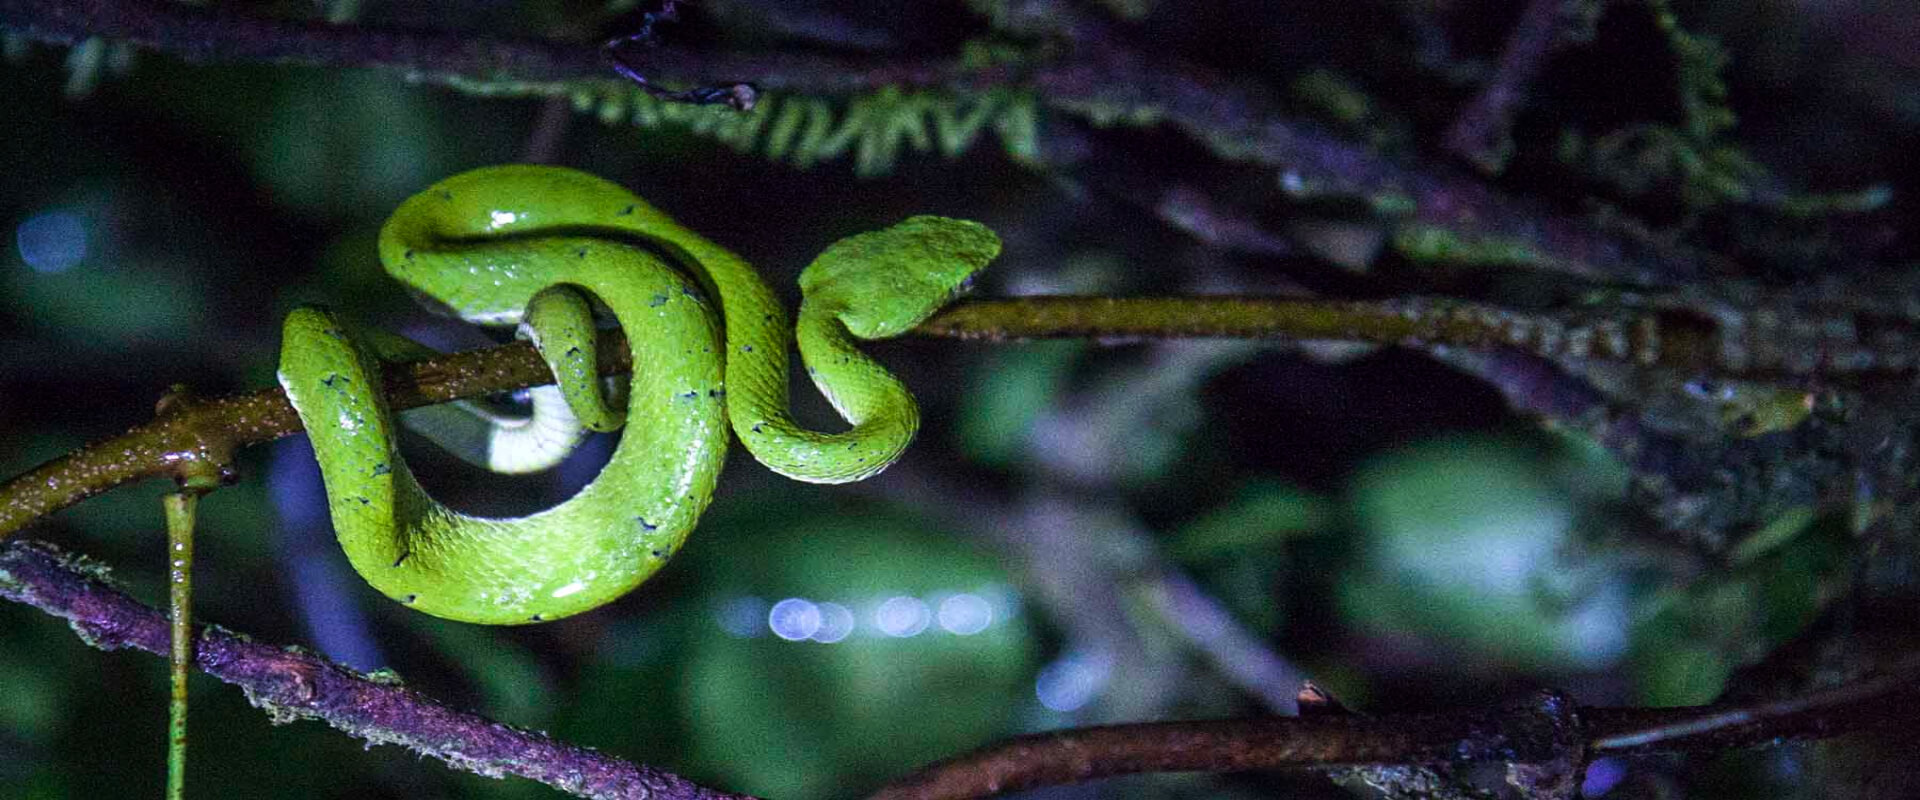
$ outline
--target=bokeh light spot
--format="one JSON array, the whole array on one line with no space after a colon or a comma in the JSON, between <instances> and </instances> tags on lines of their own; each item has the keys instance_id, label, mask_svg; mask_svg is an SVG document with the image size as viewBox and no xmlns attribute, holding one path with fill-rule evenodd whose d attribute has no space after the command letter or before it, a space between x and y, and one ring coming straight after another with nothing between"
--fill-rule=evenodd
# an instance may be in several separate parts
<instances>
[{"instance_id":1,"label":"bokeh light spot","mask_svg":"<svg viewBox=\"0 0 1920 800\"><path fill-rule=\"evenodd\" d=\"M816 604L803 598L792 597L777 601L768 613L767 624L774 634L784 640L797 641L809 639L819 632L823 623L823 614Z\"/></svg>"},{"instance_id":2,"label":"bokeh light spot","mask_svg":"<svg viewBox=\"0 0 1920 800\"><path fill-rule=\"evenodd\" d=\"M887 635L898 638L912 637L924 631L930 623L931 613L926 603L915 597L902 595L889 598L881 603L874 615L876 628Z\"/></svg>"},{"instance_id":3,"label":"bokeh light spot","mask_svg":"<svg viewBox=\"0 0 1920 800\"><path fill-rule=\"evenodd\" d=\"M968 636L981 632L993 623L993 610L990 603L977 595L962 593L947 597L938 605L937 618L941 627L952 634Z\"/></svg>"},{"instance_id":4,"label":"bokeh light spot","mask_svg":"<svg viewBox=\"0 0 1920 800\"><path fill-rule=\"evenodd\" d=\"M50 211L33 216L21 223L16 232L16 245L19 253L30 269L42 274L54 274L66 271L84 260L87 250L87 233L85 221L79 214L66 211Z\"/></svg>"},{"instance_id":5,"label":"bokeh light spot","mask_svg":"<svg viewBox=\"0 0 1920 800\"><path fill-rule=\"evenodd\" d=\"M1035 683L1036 698L1050 710L1063 713L1077 710L1095 698L1106 685L1110 671L1110 658L1102 653L1070 653L1044 667L1037 676Z\"/></svg>"},{"instance_id":6,"label":"bokeh light spot","mask_svg":"<svg viewBox=\"0 0 1920 800\"><path fill-rule=\"evenodd\" d=\"M853 612L845 606L838 603L823 602L818 605L820 620L820 627L810 638L816 642L829 644L841 641L848 637L857 625Z\"/></svg>"},{"instance_id":7,"label":"bokeh light spot","mask_svg":"<svg viewBox=\"0 0 1920 800\"><path fill-rule=\"evenodd\" d=\"M755 638L765 630L763 621L767 618L767 604L761 598L752 596L738 596L721 601L713 610L715 621L724 632L737 638Z\"/></svg>"},{"instance_id":8,"label":"bokeh light spot","mask_svg":"<svg viewBox=\"0 0 1920 800\"><path fill-rule=\"evenodd\" d=\"M1611 791L1626 775L1626 764L1619 758L1602 758L1594 761L1588 766L1581 790L1581 797L1598 797Z\"/></svg>"}]
</instances>

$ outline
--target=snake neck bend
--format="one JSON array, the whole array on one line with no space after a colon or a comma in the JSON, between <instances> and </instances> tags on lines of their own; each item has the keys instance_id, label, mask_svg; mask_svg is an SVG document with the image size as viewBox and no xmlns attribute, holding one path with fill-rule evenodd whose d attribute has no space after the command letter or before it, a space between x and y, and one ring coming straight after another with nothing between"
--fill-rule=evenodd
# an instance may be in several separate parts
<instances>
[{"instance_id":1,"label":"snake neck bend","mask_svg":"<svg viewBox=\"0 0 1920 800\"><path fill-rule=\"evenodd\" d=\"M554 228L590 227L614 236L625 234L669 255L681 268L697 272L718 297L726 340L724 363L727 413L735 434L758 461L786 477L819 484L857 481L878 473L904 452L918 428L918 409L907 390L880 365L855 348L844 327L833 319L841 304L828 302L815 313L803 303L800 349L815 383L852 427L845 432L827 433L808 429L794 420L789 411L788 365L794 337L780 300L745 260L690 230L619 185L580 171L544 166L516 165L489 168L452 177L435 188L458 192L483 185L497 197L543 198L543 206L501 204L504 210L486 210L487 234L508 237ZM518 311L511 304L482 301L475 287L459 285L431 292L466 317L501 320ZM408 230L429 224L429 216L421 215L404 222L396 214L393 237L383 237L383 261L403 260ZM395 276L411 283L399 270Z\"/></svg>"}]
</instances>

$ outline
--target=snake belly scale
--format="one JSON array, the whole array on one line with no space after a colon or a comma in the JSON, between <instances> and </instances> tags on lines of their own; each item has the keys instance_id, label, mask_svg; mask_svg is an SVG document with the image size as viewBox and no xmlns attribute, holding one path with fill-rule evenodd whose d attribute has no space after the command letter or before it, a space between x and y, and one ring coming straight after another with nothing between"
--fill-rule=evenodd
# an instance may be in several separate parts
<instances>
[{"instance_id":1,"label":"snake belly scale","mask_svg":"<svg viewBox=\"0 0 1920 800\"><path fill-rule=\"evenodd\" d=\"M484 168L450 177L402 203L380 233L380 259L389 273L421 297L472 323L518 325L546 359L572 412L588 429L607 430L626 423L619 443L600 475L565 503L525 517L485 518L458 513L427 496L399 454L395 421L380 389L380 360L343 321L321 308L298 308L285 322L279 378L314 443L337 536L355 569L379 591L427 614L471 622L512 625L556 619L603 605L635 588L682 545L713 494L731 429L762 464L799 481L835 483L869 478L897 459L918 429L918 410L903 384L853 346L852 337L879 338L904 332L939 308L999 251L999 239L977 223L927 216L837 242L804 271L797 337L810 378L851 426L845 433L823 433L800 427L787 412L787 364L794 337L781 304L751 266L609 181L565 168L512 165ZM624 409L606 407L594 365L594 324L589 297L625 331L635 366Z\"/></svg>"}]
</instances>

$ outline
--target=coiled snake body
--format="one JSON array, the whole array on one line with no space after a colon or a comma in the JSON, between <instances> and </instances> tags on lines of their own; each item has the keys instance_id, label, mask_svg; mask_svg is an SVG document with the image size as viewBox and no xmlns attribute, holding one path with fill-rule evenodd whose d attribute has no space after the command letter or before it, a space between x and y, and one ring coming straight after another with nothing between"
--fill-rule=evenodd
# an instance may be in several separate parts
<instances>
[{"instance_id":1,"label":"coiled snake body","mask_svg":"<svg viewBox=\"0 0 1920 800\"><path fill-rule=\"evenodd\" d=\"M757 459L779 473L807 482L836 483L868 478L897 459L917 431L918 410L902 383L855 348L851 339L896 336L934 312L999 251L999 239L977 223L927 216L835 243L800 275L803 299L794 333L777 298L743 260L687 229L619 186L576 170L501 165L453 176L404 202L381 231L380 256L388 272L422 297L476 324L518 324L553 370L562 402L536 403L535 426L612 430L626 423L620 442L601 474L567 502L527 517L485 518L457 513L428 497L397 452L395 422L380 390L377 352L328 311L300 308L285 323L279 379L309 432L324 478L336 534L356 570L387 596L436 616L481 623L514 624L555 619L606 604L640 584L680 547L713 493L731 428ZM609 407L595 368L593 313L596 300L626 332L635 367L624 408ZM853 429L829 435L799 427L787 412L787 361L795 337L812 380ZM487 460L512 467L513 455L494 451ZM551 430L528 441L572 440ZM542 423L539 413L578 419ZM527 456L544 465L557 454Z\"/></svg>"}]
</instances>

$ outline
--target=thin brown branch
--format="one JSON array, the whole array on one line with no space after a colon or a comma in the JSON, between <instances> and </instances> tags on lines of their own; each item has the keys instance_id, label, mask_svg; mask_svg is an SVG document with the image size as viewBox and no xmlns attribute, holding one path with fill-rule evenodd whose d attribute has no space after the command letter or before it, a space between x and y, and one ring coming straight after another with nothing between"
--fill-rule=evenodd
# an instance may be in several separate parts
<instances>
[{"instance_id":1,"label":"thin brown branch","mask_svg":"<svg viewBox=\"0 0 1920 800\"><path fill-rule=\"evenodd\" d=\"M1299 714L1298 691L1305 681L1299 670L1271 648L1259 634L1245 626L1221 602L1206 593L1196 581L1178 569L1166 566L1143 578L1140 586L1146 601L1188 644L1214 664L1214 668L1236 687L1254 697L1271 713L1290 716Z\"/></svg>"},{"instance_id":2,"label":"thin brown branch","mask_svg":"<svg viewBox=\"0 0 1920 800\"><path fill-rule=\"evenodd\" d=\"M1104 777L1151 772L1208 771L1213 772L1383 764L1444 764L1464 761L1580 764L1579 724L1570 701L1557 692L1541 692L1538 696L1489 711L1368 718L1353 714L1195 722L1164 722L1080 728L1019 737L928 767L878 790L870 800L961 800L1044 786L1076 783Z\"/></svg>"},{"instance_id":3,"label":"thin brown branch","mask_svg":"<svg viewBox=\"0 0 1920 800\"><path fill-rule=\"evenodd\" d=\"M1683 708L1638 709L1594 708L1583 712L1590 726L1590 749L1596 754L1697 751L1710 751L1762 745L1784 738L1825 738L1852 731L1898 724L1910 729L1920 711L1912 703L1920 697L1920 662L1910 661L1886 673L1784 699Z\"/></svg>"},{"instance_id":4,"label":"thin brown branch","mask_svg":"<svg viewBox=\"0 0 1920 800\"><path fill-rule=\"evenodd\" d=\"M1466 346L1506 343L1499 325L1486 318L1492 307L1438 300L1400 304L1244 296L1149 297L1037 296L1014 299L960 303L944 310L914 330L917 335L993 341L1062 338L1139 339L1188 338L1274 338L1404 343L1417 340Z\"/></svg>"},{"instance_id":5,"label":"thin brown branch","mask_svg":"<svg viewBox=\"0 0 1920 800\"><path fill-rule=\"evenodd\" d=\"M1852 373L1903 372L1914 368L1908 336L1895 327L1878 328L1871 347L1847 338L1850 326L1746 326L1724 332L1705 319L1632 308L1553 315L1436 298L1348 301L1219 296L1142 298L1034 297L962 302L942 311L913 331L922 336L1003 342L1039 338L1265 338L1351 341L1412 346L1481 349L1516 348L1550 358L1591 359L1708 370L1758 381L1818 374L1832 380ZM169 398L152 421L39 466L0 485L0 537L81 500L130 481L163 475L190 482L232 479L231 454L235 449L299 432L301 425L278 388L218 399ZM390 367L386 376L392 407L404 409L549 383L552 377L529 344L517 343ZM604 375L630 371L624 336L609 331L600 345Z\"/></svg>"},{"instance_id":6,"label":"thin brown branch","mask_svg":"<svg viewBox=\"0 0 1920 800\"><path fill-rule=\"evenodd\" d=\"M1578 770L1591 755L1654 752L1713 751L1769 745L1785 738L1822 738L1862 731L1912 727L1920 713L1920 666L1780 701L1673 708L1576 708L1562 693L1546 692L1492 709L1446 714L1409 714L1372 717L1342 714L1218 721L1150 723L1075 729L1018 737L925 768L880 789L872 800L959 800L1127 774L1185 771L1219 772L1374 765L1432 766L1493 761L1563 772Z\"/></svg>"},{"instance_id":7,"label":"thin brown branch","mask_svg":"<svg viewBox=\"0 0 1920 800\"><path fill-rule=\"evenodd\" d=\"M456 768L491 777L522 776L578 796L611 800L734 800L740 796L703 787L671 773L626 761L448 707L401 685L391 676L370 677L297 649L283 649L213 626L202 626L196 640L196 665L205 673L239 687L277 722L314 718L371 744L396 744L442 760ZM159 655L169 651L167 615L132 599L108 582L104 568L40 542L16 541L0 545L0 598L30 605L70 621L74 630L91 645L106 650L130 647Z\"/></svg>"}]
</instances>

